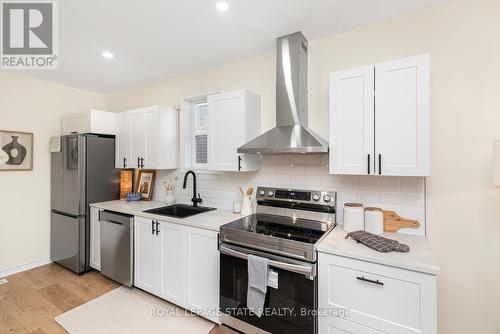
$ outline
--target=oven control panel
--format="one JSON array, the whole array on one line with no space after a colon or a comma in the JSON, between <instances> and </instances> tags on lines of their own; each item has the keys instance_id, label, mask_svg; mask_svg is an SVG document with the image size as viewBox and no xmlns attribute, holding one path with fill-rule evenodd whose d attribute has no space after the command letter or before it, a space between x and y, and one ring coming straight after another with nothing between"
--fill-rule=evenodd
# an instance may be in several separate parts
<instances>
[{"instance_id":1,"label":"oven control panel","mask_svg":"<svg viewBox=\"0 0 500 334\"><path fill-rule=\"evenodd\" d=\"M336 192L326 191L303 190L278 188L258 187L257 192L257 200L272 200L290 202L298 202L305 203L326 205L335 206L336 202Z\"/></svg>"}]
</instances>

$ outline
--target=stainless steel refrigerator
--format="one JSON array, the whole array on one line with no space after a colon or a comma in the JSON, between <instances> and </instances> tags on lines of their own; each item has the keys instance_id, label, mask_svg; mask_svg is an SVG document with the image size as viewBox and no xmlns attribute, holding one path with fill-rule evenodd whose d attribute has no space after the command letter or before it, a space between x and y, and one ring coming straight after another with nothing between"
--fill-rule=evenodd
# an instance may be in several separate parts
<instances>
[{"instance_id":1,"label":"stainless steel refrigerator","mask_svg":"<svg viewBox=\"0 0 500 334\"><path fill-rule=\"evenodd\" d=\"M119 170L115 168L115 136L87 134L75 134L61 137L60 151L51 153L51 260L77 273L82 273L90 269L90 211L89 204L108 200L119 199Z\"/></svg>"}]
</instances>

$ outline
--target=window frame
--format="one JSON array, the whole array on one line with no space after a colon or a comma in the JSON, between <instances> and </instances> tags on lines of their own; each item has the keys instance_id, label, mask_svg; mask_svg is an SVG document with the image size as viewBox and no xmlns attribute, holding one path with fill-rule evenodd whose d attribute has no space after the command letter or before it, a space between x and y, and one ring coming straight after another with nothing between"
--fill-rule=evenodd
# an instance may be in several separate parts
<instances>
[{"instance_id":1,"label":"window frame","mask_svg":"<svg viewBox=\"0 0 500 334\"><path fill-rule=\"evenodd\" d=\"M207 96L201 99L192 102L192 124L191 139L193 144L192 147L192 163L193 167L197 167L205 169L209 166L208 155L208 145L209 129L208 122L209 124L208 113L208 105ZM206 151L207 159L207 163L198 163L196 157L197 159L196 152L196 136L202 136L206 134L207 140L207 153ZM206 105L207 111L206 109L207 115L206 114L207 120L206 130L198 131L197 120L197 106L202 105L202 104Z\"/></svg>"}]
</instances>

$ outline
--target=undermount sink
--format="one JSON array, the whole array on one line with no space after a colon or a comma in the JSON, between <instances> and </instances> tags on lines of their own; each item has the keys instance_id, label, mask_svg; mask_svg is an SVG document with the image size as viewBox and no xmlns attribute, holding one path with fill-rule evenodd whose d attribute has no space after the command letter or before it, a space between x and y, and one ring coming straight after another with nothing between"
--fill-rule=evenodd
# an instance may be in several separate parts
<instances>
[{"instance_id":1,"label":"undermount sink","mask_svg":"<svg viewBox=\"0 0 500 334\"><path fill-rule=\"evenodd\" d=\"M149 210L143 212L150 213L160 215L173 217L180 218L184 218L195 215L210 211L216 210L216 208L198 206L196 207L190 205L182 204L176 204L168 206Z\"/></svg>"}]
</instances>

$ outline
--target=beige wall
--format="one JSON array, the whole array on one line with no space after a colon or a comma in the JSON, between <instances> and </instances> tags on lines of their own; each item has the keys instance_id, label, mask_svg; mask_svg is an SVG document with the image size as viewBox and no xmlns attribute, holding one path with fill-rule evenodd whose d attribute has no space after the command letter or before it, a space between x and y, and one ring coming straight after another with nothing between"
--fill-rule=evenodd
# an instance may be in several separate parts
<instances>
[{"instance_id":1,"label":"beige wall","mask_svg":"<svg viewBox=\"0 0 500 334\"><path fill-rule=\"evenodd\" d=\"M50 136L60 134L60 116L64 114L80 112L93 108L105 108L105 96L101 94L91 93L76 89L53 84L0 71L0 129L30 132L34 132L34 171L0 172L0 270L26 264L49 257L50 233L50 164L49 141Z\"/></svg>"},{"instance_id":2,"label":"beige wall","mask_svg":"<svg viewBox=\"0 0 500 334\"><path fill-rule=\"evenodd\" d=\"M328 105L328 72L423 53L431 53L431 176L427 181L428 211L428 233L442 268L438 283L439 332L444 334L473 333L500 333L500 201L500 190L491 185L492 140L500 137L500 105L498 101L500 86L500 0L457 0L446 4L330 37L310 41L309 74L310 107L309 116L310 127L326 137L328 133L327 123ZM271 128L275 122L275 62L274 53L267 53L208 70L134 89L109 95L107 100L108 108L116 111L153 104L177 105L183 97L223 88L227 90L247 88L261 95L263 106L263 128Z\"/></svg>"}]
</instances>

